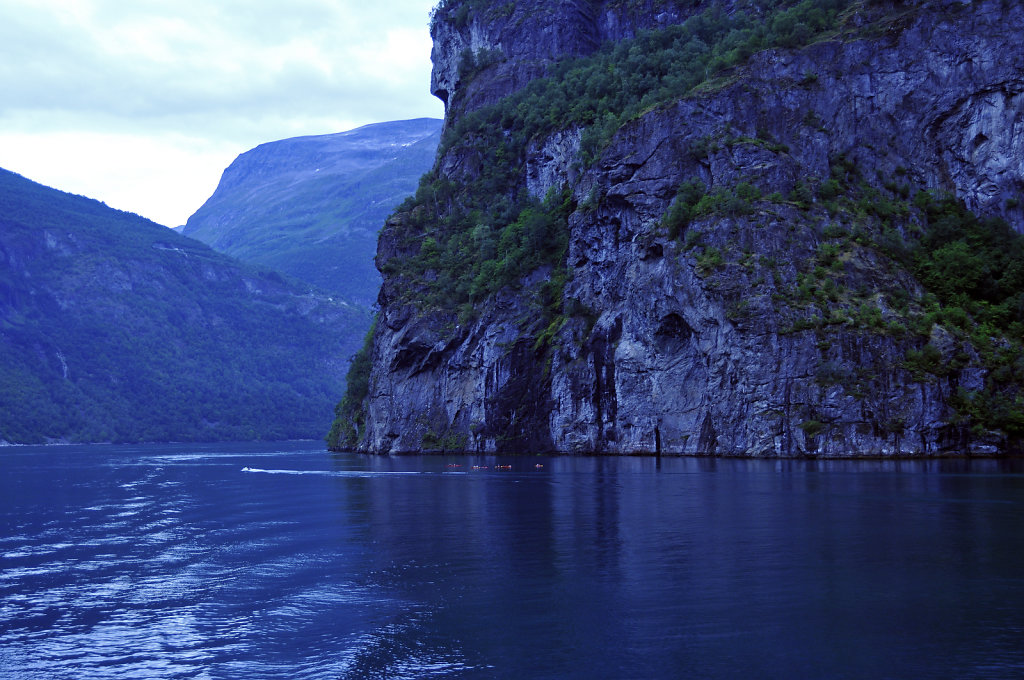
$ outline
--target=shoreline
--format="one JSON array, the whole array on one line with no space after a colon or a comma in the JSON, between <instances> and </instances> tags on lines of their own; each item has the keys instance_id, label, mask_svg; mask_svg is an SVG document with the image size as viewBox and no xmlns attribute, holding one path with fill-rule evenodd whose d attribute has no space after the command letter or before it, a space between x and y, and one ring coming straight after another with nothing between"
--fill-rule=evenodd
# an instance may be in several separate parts
<instances>
[{"instance_id":1,"label":"shoreline","mask_svg":"<svg viewBox=\"0 0 1024 680\"><path fill-rule=\"evenodd\" d=\"M818 456L810 455L788 456L769 456L719 453L712 454L690 453L664 453L642 452L620 453L585 452L563 452L553 451L532 453L431 450L425 451L394 451L382 453L352 449L327 449L328 453L352 453L365 456L388 457L431 457L454 456L503 457L521 458L534 457L563 458L643 458L666 459L705 459L779 461L921 461L946 460L1024 460L1024 451L1001 453L958 454L954 453L920 454L872 454L845 456Z\"/></svg>"}]
</instances>

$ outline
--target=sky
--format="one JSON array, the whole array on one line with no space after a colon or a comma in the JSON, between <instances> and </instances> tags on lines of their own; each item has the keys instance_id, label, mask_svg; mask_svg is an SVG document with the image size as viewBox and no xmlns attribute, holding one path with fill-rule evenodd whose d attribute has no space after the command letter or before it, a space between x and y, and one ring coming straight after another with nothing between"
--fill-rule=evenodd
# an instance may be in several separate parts
<instances>
[{"instance_id":1,"label":"sky","mask_svg":"<svg viewBox=\"0 0 1024 680\"><path fill-rule=\"evenodd\" d=\"M0 167L51 187L101 200L115 208L137 213L163 225L180 226L213 192L223 171L237 155L265 142L297 136L341 132L370 123L424 117L443 117L443 104L429 93L430 67L429 13L435 0L63 0L0 0Z\"/></svg>"}]
</instances>

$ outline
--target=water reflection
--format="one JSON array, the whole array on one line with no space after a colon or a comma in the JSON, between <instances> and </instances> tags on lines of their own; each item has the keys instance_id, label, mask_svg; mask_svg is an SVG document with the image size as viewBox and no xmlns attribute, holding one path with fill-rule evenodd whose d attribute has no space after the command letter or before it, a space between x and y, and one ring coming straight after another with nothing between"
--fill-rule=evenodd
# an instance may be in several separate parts
<instances>
[{"instance_id":1,"label":"water reflection","mask_svg":"<svg viewBox=\"0 0 1024 680\"><path fill-rule=\"evenodd\" d=\"M1024 474L1019 461L765 461L708 459L491 457L385 458L337 455L298 445L288 447L95 447L3 452L0 480L0 678L339 678L1014 677L1024 669L1020 524L1024 518Z\"/></svg>"},{"instance_id":2,"label":"water reflection","mask_svg":"<svg viewBox=\"0 0 1024 680\"><path fill-rule=\"evenodd\" d=\"M730 677L736 668L722 661L740 659L757 678L767 659L812 674L836 674L836 662L854 678L902 667L908 674L929 668L916 653L905 659L903 649L916 649L940 659L951 648L964 658L964 676L985 677L975 648L960 637L967 619L1014 631L1020 618L1002 615L994 621L975 609L997 604L978 568L1013 570L1022 546L1005 521L993 523L992 506L1004 505L1016 519L1021 513L1021 480L1012 476L1017 464L994 461L869 461L865 463L694 459L547 459L540 474L518 459L466 459L467 467L512 463L515 475L490 474L440 488L427 500L380 479L366 481L370 539L401 565L387 583L434 612L434 627L466 650L468 664L544 674L558 667L557 677L586 677L595 667L648 677L673 677L680 667L709 676ZM404 549L425 542L449 559L417 566L427 574L408 577L417 550ZM407 462L401 459L370 459L368 466L382 471ZM530 639L533 664L518 653L522 639ZM1021 581L1015 577L1009 591L1020 601ZM575 670L580 657L590 659L586 671ZM863 654L865 641L875 645L873 654ZM934 629L933 623L944 619L949 627ZM824 649L833 650L828 663L821 658ZM413 468L430 464L419 458Z\"/></svg>"}]
</instances>

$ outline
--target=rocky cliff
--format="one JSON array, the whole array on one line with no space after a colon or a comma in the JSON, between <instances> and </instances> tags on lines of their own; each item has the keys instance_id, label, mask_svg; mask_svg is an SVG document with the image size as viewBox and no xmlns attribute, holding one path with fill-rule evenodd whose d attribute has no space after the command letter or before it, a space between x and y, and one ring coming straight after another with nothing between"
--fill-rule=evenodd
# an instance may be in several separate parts
<instances>
[{"instance_id":1,"label":"rocky cliff","mask_svg":"<svg viewBox=\"0 0 1024 680\"><path fill-rule=\"evenodd\" d=\"M378 245L377 262L385 277L363 388L340 406L334 441L374 452L438 450L591 452L766 456L881 456L995 453L1018 450L1023 424L1021 339L1024 317L1023 205L1024 7L999 0L915 2L748 3L592 1L483 3L448 1L434 13L434 92L447 103L446 133L433 174L390 220Z\"/></svg>"}]
</instances>

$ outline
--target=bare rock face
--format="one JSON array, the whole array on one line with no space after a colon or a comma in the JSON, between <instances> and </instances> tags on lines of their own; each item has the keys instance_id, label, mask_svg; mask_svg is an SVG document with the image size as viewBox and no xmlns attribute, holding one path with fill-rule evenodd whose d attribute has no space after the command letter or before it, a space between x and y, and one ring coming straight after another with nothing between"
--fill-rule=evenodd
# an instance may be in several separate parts
<instances>
[{"instance_id":1,"label":"bare rock face","mask_svg":"<svg viewBox=\"0 0 1024 680\"><path fill-rule=\"evenodd\" d=\"M973 389L984 381L984 370L968 357L944 378L921 380L904 367L908 349L918 346L898 333L868 332L855 320L835 318L816 328L806 326L805 309L792 302L793 292L819 257L829 213L779 198L748 211L700 216L687 226L705 255L696 255L688 239L669 238L659 226L681 183L695 177L709 188L749 183L762 196L789 196L807 177L829 177L831 159L847 158L878 184L895 176L915 186L953 192L980 215L1004 217L1018 232L1024 229L1020 197L1024 180L1024 55L1020 37L1024 9L1017 3L986 1L919 3L866 29L796 50L758 53L723 86L649 111L622 126L594 162L580 162L580 129L566 129L532 143L523 173L524 188L535 197L567 184L578 207L569 217L568 278L562 295L583 313L567 315L554 330L531 318L531 281L488 298L472 321L414 308L385 277L366 413L365 451L382 452L441 448L469 450L837 457L994 453L1006 447L997 434L971 432L957 420L951 401L959 389ZM646 12L630 12L625 2L523 2L457 17L460 3L450 3L431 26L435 42L433 91L449 105L446 125L521 88L559 57L588 54L603 42L685 19L675 3L647 2ZM869 249L852 246L841 254L846 288L858 291L882 328L896 319L892 291L921 296L919 282ZM454 143L439 161L452 178L480 172ZM969 351L935 325L929 342L947 360ZM471 81L463 83L459 67L468 50L493 54ZM378 264L402 253L391 227L382 234ZM532 275L538 282L550 274L542 269Z\"/></svg>"},{"instance_id":2,"label":"bare rock face","mask_svg":"<svg viewBox=\"0 0 1024 680\"><path fill-rule=\"evenodd\" d=\"M558 188L566 182L575 183L579 173L576 167L579 159L581 139L581 130L577 128L557 133L544 140L543 145L531 149L526 168L526 183L528 194L542 200L552 188Z\"/></svg>"},{"instance_id":3,"label":"bare rock face","mask_svg":"<svg viewBox=\"0 0 1024 680\"><path fill-rule=\"evenodd\" d=\"M549 65L559 58L591 54L604 42L633 37L638 31L675 24L711 3L706 0L699 0L684 13L675 3L656 0L629 3L586 0L554 0L547 2L482 3L484 7L471 11L472 2L448 3L449 7L437 13L431 27L433 43L431 92L460 115L497 101L536 78L545 74ZM484 77L475 77L467 84L463 82L467 71L484 71Z\"/></svg>"}]
</instances>

